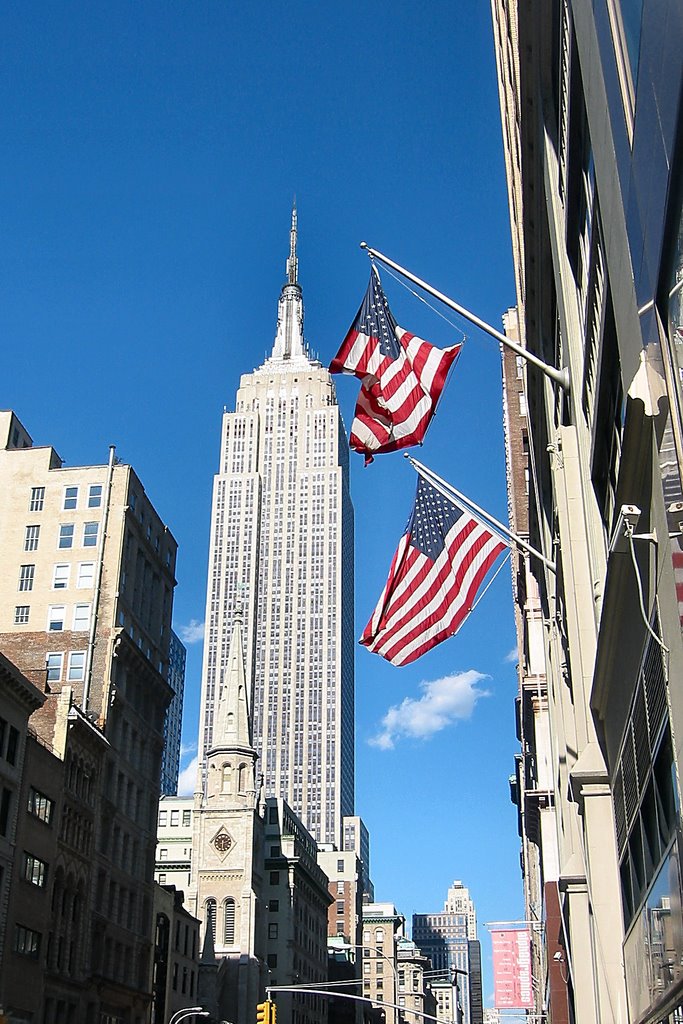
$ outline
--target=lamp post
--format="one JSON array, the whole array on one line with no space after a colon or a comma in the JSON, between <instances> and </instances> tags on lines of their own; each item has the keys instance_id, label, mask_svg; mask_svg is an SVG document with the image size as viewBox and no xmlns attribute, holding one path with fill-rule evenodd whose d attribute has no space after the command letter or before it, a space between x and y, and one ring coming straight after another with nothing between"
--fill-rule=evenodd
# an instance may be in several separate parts
<instances>
[{"instance_id":1,"label":"lamp post","mask_svg":"<svg viewBox=\"0 0 683 1024\"><path fill-rule=\"evenodd\" d=\"M389 965L393 974L394 984L394 996L398 1001L399 985L398 973L395 962L379 946L370 946L364 943L360 944L353 944L345 942L330 946L328 944L328 951L357 949L364 950L368 950L383 958ZM372 1000L375 1004L382 1005L388 1008L398 1009L398 1004L390 1002L383 1002L379 999ZM394 1020L397 1020L397 1016L394 1012ZM377 985L377 979L375 979L375 985ZM390 1014L386 1014L388 1020ZM365 975L363 975L363 980L365 979Z\"/></svg>"},{"instance_id":2,"label":"lamp post","mask_svg":"<svg viewBox=\"0 0 683 1024\"><path fill-rule=\"evenodd\" d=\"M336 945L328 946L328 953L338 950L363 949L368 949L380 956L389 963L393 973L397 992L398 990L398 975L394 960L389 957L377 946L373 947L363 944L340 943Z\"/></svg>"},{"instance_id":3,"label":"lamp post","mask_svg":"<svg viewBox=\"0 0 683 1024\"><path fill-rule=\"evenodd\" d=\"M180 1021L187 1017L194 1016L199 1016L206 1017L210 1016L210 1012L204 1009L201 1007L188 1007L182 1008L174 1013L169 1020L168 1024L179 1024Z\"/></svg>"}]
</instances>

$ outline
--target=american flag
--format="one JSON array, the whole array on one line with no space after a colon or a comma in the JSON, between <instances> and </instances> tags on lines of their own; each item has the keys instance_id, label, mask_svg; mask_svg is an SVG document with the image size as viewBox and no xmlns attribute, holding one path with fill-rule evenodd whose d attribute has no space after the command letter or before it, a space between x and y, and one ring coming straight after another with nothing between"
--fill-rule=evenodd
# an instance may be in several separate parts
<instances>
[{"instance_id":1,"label":"american flag","mask_svg":"<svg viewBox=\"0 0 683 1024\"><path fill-rule=\"evenodd\" d=\"M359 642L396 666L410 663L444 640L456 633L473 607L477 592L492 565L507 545L478 519L443 495L423 477L419 477L414 508L393 560L388 580L370 621Z\"/></svg>"},{"instance_id":2,"label":"american flag","mask_svg":"<svg viewBox=\"0 0 683 1024\"><path fill-rule=\"evenodd\" d=\"M330 372L353 374L362 381L350 437L350 447L365 455L366 464L372 461L374 454L392 451L422 443L451 366L459 354L463 344L458 344L442 350L400 328L392 315L377 272L373 265L366 294L354 321L339 351L330 366Z\"/></svg>"}]
</instances>

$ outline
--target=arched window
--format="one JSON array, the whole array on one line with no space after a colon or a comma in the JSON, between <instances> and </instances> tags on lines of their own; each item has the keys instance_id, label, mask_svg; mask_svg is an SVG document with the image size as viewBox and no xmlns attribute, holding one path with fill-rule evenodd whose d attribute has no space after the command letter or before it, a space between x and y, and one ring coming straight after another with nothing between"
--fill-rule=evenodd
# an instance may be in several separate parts
<instances>
[{"instance_id":1,"label":"arched window","mask_svg":"<svg viewBox=\"0 0 683 1024\"><path fill-rule=\"evenodd\" d=\"M223 765L222 772L222 792L228 794L232 793L232 776L233 772L232 765L226 763Z\"/></svg>"},{"instance_id":2,"label":"arched window","mask_svg":"<svg viewBox=\"0 0 683 1024\"><path fill-rule=\"evenodd\" d=\"M210 898L205 901L205 923L207 928L210 927L214 942L216 937L216 913L217 903L214 898Z\"/></svg>"},{"instance_id":3,"label":"arched window","mask_svg":"<svg viewBox=\"0 0 683 1024\"><path fill-rule=\"evenodd\" d=\"M224 944L230 945L234 944L235 938L235 901L231 898L227 898L224 903Z\"/></svg>"},{"instance_id":4,"label":"arched window","mask_svg":"<svg viewBox=\"0 0 683 1024\"><path fill-rule=\"evenodd\" d=\"M247 766L243 763L239 765L238 774L238 790L241 794L245 792L246 784L246 776Z\"/></svg>"}]
</instances>

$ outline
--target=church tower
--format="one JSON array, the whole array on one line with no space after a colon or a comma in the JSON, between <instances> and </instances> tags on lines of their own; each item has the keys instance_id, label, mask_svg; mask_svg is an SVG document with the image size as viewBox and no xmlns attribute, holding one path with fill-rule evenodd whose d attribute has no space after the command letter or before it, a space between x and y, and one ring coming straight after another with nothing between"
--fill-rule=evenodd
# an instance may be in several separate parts
<instances>
[{"instance_id":1,"label":"church tower","mask_svg":"<svg viewBox=\"0 0 683 1024\"><path fill-rule=\"evenodd\" d=\"M238 602L233 613L233 625L227 662L218 693L214 733L206 754L206 781L200 766L194 813L193 856L189 896L191 911L204 922L204 947L212 946L219 964L216 980L216 1000L222 1018L235 1021L253 1019L261 986L264 957L263 917L260 902L262 883L263 815L259 803L260 782L257 778L257 755L253 746L248 686L245 672L242 633L242 607Z\"/></svg>"}]
</instances>

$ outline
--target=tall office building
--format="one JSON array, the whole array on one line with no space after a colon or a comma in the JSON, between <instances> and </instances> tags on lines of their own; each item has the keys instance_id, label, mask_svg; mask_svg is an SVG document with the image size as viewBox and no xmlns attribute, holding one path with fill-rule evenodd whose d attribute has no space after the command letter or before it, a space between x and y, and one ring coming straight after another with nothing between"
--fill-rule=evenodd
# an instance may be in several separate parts
<instances>
[{"instance_id":1,"label":"tall office building","mask_svg":"<svg viewBox=\"0 0 683 1024\"><path fill-rule=\"evenodd\" d=\"M476 910L468 890L460 881L455 881L448 891L443 911L431 914L414 914L412 934L414 941L424 955L429 957L435 971L454 972L463 1012L463 1024L483 1024L483 1011L480 944L476 934Z\"/></svg>"},{"instance_id":2,"label":"tall office building","mask_svg":"<svg viewBox=\"0 0 683 1024\"><path fill-rule=\"evenodd\" d=\"M244 599L246 656L253 697L254 740L267 796L283 796L317 840L341 845L342 817L353 814L354 774L353 582L353 514L348 485L348 449L332 380L326 368L310 355L304 340L302 291L298 281L296 209L293 211L286 279L279 299L277 330L272 353L259 368L241 378L234 411L223 415L220 466L214 482L202 686L202 718L199 738L200 766L213 738L215 701L227 662L235 599Z\"/></svg>"},{"instance_id":3,"label":"tall office building","mask_svg":"<svg viewBox=\"0 0 683 1024\"><path fill-rule=\"evenodd\" d=\"M175 694L167 710L164 723L164 746L161 769L160 793L166 797L177 794L179 771L186 660L186 649L176 634L171 630L169 647L168 682Z\"/></svg>"}]
</instances>

